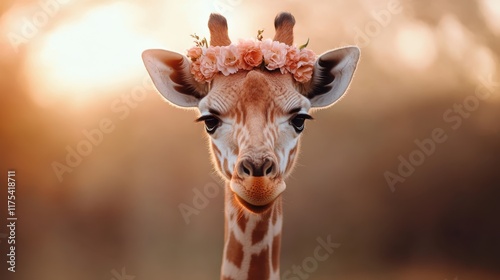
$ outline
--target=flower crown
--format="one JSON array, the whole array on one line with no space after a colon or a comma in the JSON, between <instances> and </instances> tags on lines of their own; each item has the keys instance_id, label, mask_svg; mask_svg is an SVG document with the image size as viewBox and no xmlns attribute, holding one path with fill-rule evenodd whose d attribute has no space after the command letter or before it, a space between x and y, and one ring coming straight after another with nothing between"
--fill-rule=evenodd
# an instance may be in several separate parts
<instances>
[{"instance_id":1,"label":"flower crown","mask_svg":"<svg viewBox=\"0 0 500 280\"><path fill-rule=\"evenodd\" d=\"M190 70L193 75L195 80L199 82L210 82L216 73L221 73L226 76L233 74L241 70L250 70L256 68L266 69L271 71L279 69L282 74L288 73L292 74L295 80L300 83L308 82L311 79L316 58L314 52L306 48L309 42L299 47L289 45L269 39L262 40L262 30L259 30L257 39L253 39L239 40L238 44L231 44L227 46L209 46L205 37L201 40L196 34L191 35L195 40L196 45L188 50L187 55L192 61Z\"/></svg>"}]
</instances>

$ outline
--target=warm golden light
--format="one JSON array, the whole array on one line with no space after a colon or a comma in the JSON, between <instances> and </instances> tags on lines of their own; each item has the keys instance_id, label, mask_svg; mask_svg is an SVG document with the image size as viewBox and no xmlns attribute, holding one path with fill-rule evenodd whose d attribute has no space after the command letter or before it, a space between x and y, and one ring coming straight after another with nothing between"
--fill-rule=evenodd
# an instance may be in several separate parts
<instances>
[{"instance_id":1,"label":"warm golden light","mask_svg":"<svg viewBox=\"0 0 500 280\"><path fill-rule=\"evenodd\" d=\"M402 26L401 27L396 36L396 41L397 53L402 62L404 62L409 67L421 70L430 66L435 60L437 53L437 48L432 29L423 23L412 22Z\"/></svg>"},{"instance_id":2,"label":"warm golden light","mask_svg":"<svg viewBox=\"0 0 500 280\"><path fill-rule=\"evenodd\" d=\"M138 15L138 9L131 4L116 3L108 5L92 8L79 19L63 24L45 36L29 55L27 63L28 73L32 82L32 87L38 89L32 93L34 98L40 105L48 104L55 98L68 94L70 99L81 100L102 93L104 89L109 89L140 75L143 71L141 52L148 47L160 45L158 43L134 30L132 23Z\"/></svg>"},{"instance_id":3,"label":"warm golden light","mask_svg":"<svg viewBox=\"0 0 500 280\"><path fill-rule=\"evenodd\" d=\"M255 37L261 28L265 39L275 37L274 18L284 10L295 16L294 43L299 46L305 43L318 55L339 47L357 45L362 53L347 94L330 109L312 111L315 121L307 122L301 141L302 151L283 197L284 222L279 268L283 279L423 279L428 280L499 279L500 234L500 174L500 0L441 1L384 0L333 1L170 0L1 0L0 5L0 165L2 172L0 250L2 269L16 269L17 275L1 279L220 279L224 250L224 205L226 184L211 161L210 140L203 123L193 123L200 110L181 110L170 105L156 89L140 56L145 49L162 49L184 54L194 45L192 33L210 40L208 18L214 11L226 17L231 42ZM224 99L217 100L226 112L220 112L228 131L235 127L230 115L239 110L242 122L255 115L257 101L269 103L265 109L293 105L278 97L263 101L255 90L255 100L233 104ZM285 83L279 86L274 78L266 87L283 97L282 91L298 91L318 100L329 85ZM232 84L192 88L204 96L206 87L235 98L234 93L243 87L244 79L234 79ZM270 122L283 120L281 126L290 128L292 116L266 118ZM242 267L264 257L246 252ZM314 82L330 79L333 86L339 79L318 73ZM16 179L16 190L8 189L7 177ZM338 61L326 59L319 69L332 66ZM276 270L275 259L271 265L254 271ZM5 209L16 205L15 222L12 216ZM241 127L238 123L231 137L237 137ZM267 252L276 257L274 245ZM266 142L277 142L277 134Z\"/></svg>"},{"instance_id":4,"label":"warm golden light","mask_svg":"<svg viewBox=\"0 0 500 280\"><path fill-rule=\"evenodd\" d=\"M481 0L483 1L479 1L480 10L484 16L486 23L492 32L493 31L496 35L500 35L500 20L499 22L500 14L500 2L496 0Z\"/></svg>"}]
</instances>

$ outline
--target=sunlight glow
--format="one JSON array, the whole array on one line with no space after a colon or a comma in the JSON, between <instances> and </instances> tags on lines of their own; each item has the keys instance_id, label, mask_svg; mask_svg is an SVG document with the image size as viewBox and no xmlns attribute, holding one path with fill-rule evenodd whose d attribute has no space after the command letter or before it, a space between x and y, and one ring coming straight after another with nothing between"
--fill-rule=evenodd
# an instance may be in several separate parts
<instances>
[{"instance_id":1,"label":"sunlight glow","mask_svg":"<svg viewBox=\"0 0 500 280\"><path fill-rule=\"evenodd\" d=\"M496 0L483 0L479 1L479 6L481 11L484 16L486 23L492 32L496 34L496 35L500 35L500 1Z\"/></svg>"},{"instance_id":2,"label":"sunlight glow","mask_svg":"<svg viewBox=\"0 0 500 280\"><path fill-rule=\"evenodd\" d=\"M433 31L430 27L423 23L415 22L404 24L398 31L396 37L396 50L399 57L407 66L419 70L427 69L435 60L437 55L437 48Z\"/></svg>"},{"instance_id":3,"label":"sunlight glow","mask_svg":"<svg viewBox=\"0 0 500 280\"><path fill-rule=\"evenodd\" d=\"M102 93L104 89L109 89L140 75L143 71L141 56L143 50L158 43L134 30L132 24L140 9L129 4L116 3L109 5L92 8L80 18L72 22L64 23L44 37L31 53L27 61L28 74L33 82L32 87L38 89L33 92L35 100L44 103L50 102L51 97L62 97L62 94L69 94L78 99L91 97L95 94Z\"/></svg>"}]
</instances>

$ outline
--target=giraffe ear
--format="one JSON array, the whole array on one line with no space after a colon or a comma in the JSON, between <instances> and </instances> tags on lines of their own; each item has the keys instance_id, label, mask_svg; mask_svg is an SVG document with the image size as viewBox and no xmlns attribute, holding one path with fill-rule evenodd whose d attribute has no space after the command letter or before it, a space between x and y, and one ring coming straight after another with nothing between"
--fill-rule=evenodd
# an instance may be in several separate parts
<instances>
[{"instance_id":1,"label":"giraffe ear","mask_svg":"<svg viewBox=\"0 0 500 280\"><path fill-rule=\"evenodd\" d=\"M184 56L178 53L159 49L146 50L142 54L142 58L146 68L154 84L159 92L170 102L175 105L182 107L196 107L200 99L206 95L207 91L207 85L196 82L190 72L190 61Z\"/></svg>"},{"instance_id":2,"label":"giraffe ear","mask_svg":"<svg viewBox=\"0 0 500 280\"><path fill-rule=\"evenodd\" d=\"M360 51L358 47L350 46L329 51L321 55L315 63L312 78L308 85L303 88L303 94L310 99L311 105L313 107L320 108L329 106L336 102L346 91L351 81L360 57Z\"/></svg>"}]
</instances>

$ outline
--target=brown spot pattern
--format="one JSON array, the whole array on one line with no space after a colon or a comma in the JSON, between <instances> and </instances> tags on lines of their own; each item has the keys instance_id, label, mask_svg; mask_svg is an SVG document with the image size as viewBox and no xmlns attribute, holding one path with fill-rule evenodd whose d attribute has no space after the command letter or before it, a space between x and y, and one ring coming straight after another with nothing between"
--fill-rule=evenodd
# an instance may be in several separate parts
<instances>
[{"instance_id":1,"label":"brown spot pattern","mask_svg":"<svg viewBox=\"0 0 500 280\"><path fill-rule=\"evenodd\" d=\"M242 215L238 217L237 223L242 232L245 232L246 226L248 222L248 218L244 215L242 213Z\"/></svg>"},{"instance_id":2,"label":"brown spot pattern","mask_svg":"<svg viewBox=\"0 0 500 280\"><path fill-rule=\"evenodd\" d=\"M226 257L228 261L233 263L236 267L240 268L243 260L244 254L243 249L243 245L235 238L234 233L231 233L227 248L226 255Z\"/></svg>"},{"instance_id":3,"label":"brown spot pattern","mask_svg":"<svg viewBox=\"0 0 500 280\"><path fill-rule=\"evenodd\" d=\"M269 225L269 220L267 219L262 219L257 223L255 228L253 232L252 233L252 245L254 245L259 242L263 240L268 231Z\"/></svg>"},{"instance_id":4,"label":"brown spot pattern","mask_svg":"<svg viewBox=\"0 0 500 280\"><path fill-rule=\"evenodd\" d=\"M269 248L267 247L259 254L253 254L251 258L249 271L248 274L248 280L262 280L269 279L270 275L269 258Z\"/></svg>"}]
</instances>

